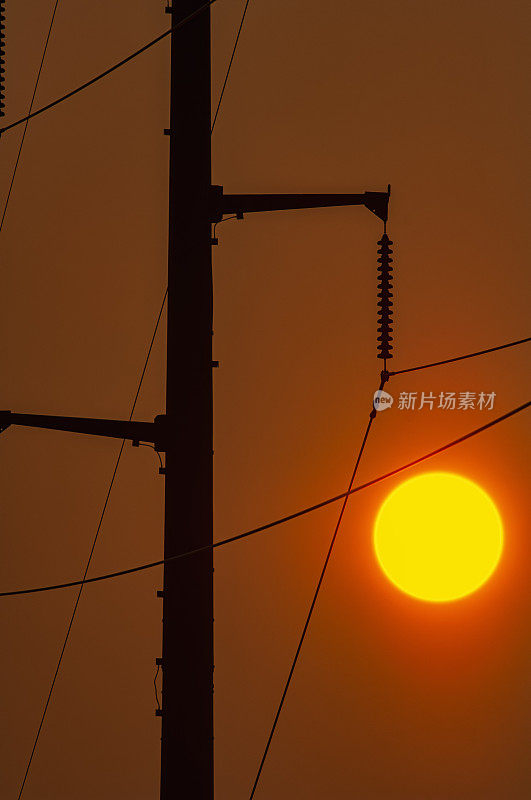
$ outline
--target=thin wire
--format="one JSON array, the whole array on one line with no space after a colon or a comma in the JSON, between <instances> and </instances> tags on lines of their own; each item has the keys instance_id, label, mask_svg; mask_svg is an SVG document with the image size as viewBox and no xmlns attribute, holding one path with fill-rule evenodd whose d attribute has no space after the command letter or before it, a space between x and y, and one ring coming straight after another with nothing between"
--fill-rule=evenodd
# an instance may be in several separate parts
<instances>
[{"instance_id":1,"label":"thin wire","mask_svg":"<svg viewBox=\"0 0 531 800\"><path fill-rule=\"evenodd\" d=\"M46 700L32 748L18 795L18 800L21 798L37 746L60 668L80 600L101 528L122 455L126 439L122 440L97 527L87 561L82 580L75 583L79 586L78 592L59 656L57 664ZM133 416L152 350L167 296L167 289L166 289L149 346L129 416L130 421Z\"/></svg>"},{"instance_id":2,"label":"thin wire","mask_svg":"<svg viewBox=\"0 0 531 800\"><path fill-rule=\"evenodd\" d=\"M246 1L242 16L231 55L223 84L220 94L211 128L211 135L214 129L220 108L229 76L243 26L250 0L246 0Z\"/></svg>"},{"instance_id":3,"label":"thin wire","mask_svg":"<svg viewBox=\"0 0 531 800\"><path fill-rule=\"evenodd\" d=\"M390 377L410 372L429 368L479 356L525 343L531 341L531 336L523 339L514 341L484 350L456 357L415 367L389 372Z\"/></svg>"},{"instance_id":4,"label":"thin wire","mask_svg":"<svg viewBox=\"0 0 531 800\"><path fill-rule=\"evenodd\" d=\"M87 88L126 64L159 42L174 31L180 28L216 2L216 0L210 0L189 15L185 17L178 23L145 45L122 60L90 80L64 95L35 111L0 129L0 135L7 131L40 114L52 108Z\"/></svg>"},{"instance_id":5,"label":"thin wire","mask_svg":"<svg viewBox=\"0 0 531 800\"><path fill-rule=\"evenodd\" d=\"M311 603L309 609L281 697L259 766L251 792L249 800L253 800L283 707L311 620L337 537L348 501L350 492L358 469L373 422L376 416L376 411L372 408L369 419L350 480L347 493L343 500L338 518ZM386 379L382 379L378 390L382 390Z\"/></svg>"},{"instance_id":6,"label":"thin wire","mask_svg":"<svg viewBox=\"0 0 531 800\"><path fill-rule=\"evenodd\" d=\"M479 434L529 407L530 401L480 427L437 449L391 471L375 478L350 490L313 505L250 530L219 541L213 544L200 547L168 558L146 563L130 568L89 578L84 581L72 581L64 583L17 590L0 592L0 597L7 597L32 594L78 586L82 583L86 584L99 582L131 574L161 566L172 561L192 556L211 549L215 549L260 533L303 516L332 504L390 478Z\"/></svg>"},{"instance_id":7,"label":"thin wire","mask_svg":"<svg viewBox=\"0 0 531 800\"><path fill-rule=\"evenodd\" d=\"M137 446L142 446L147 447L153 449L158 458L160 465L161 468L163 468L163 464L161 456L159 451L157 450L156 449L154 445L148 443L142 442L138 442Z\"/></svg>"},{"instance_id":8,"label":"thin wire","mask_svg":"<svg viewBox=\"0 0 531 800\"><path fill-rule=\"evenodd\" d=\"M231 215L220 220L215 223L214 222L212 235L214 239L216 236L216 232L217 226L222 224L227 221L238 218L237 215Z\"/></svg>"},{"instance_id":9,"label":"thin wire","mask_svg":"<svg viewBox=\"0 0 531 800\"><path fill-rule=\"evenodd\" d=\"M161 709L158 693L157 684L157 679L160 669L160 665L157 665L157 667L153 682L154 686L155 697L158 711L162 710Z\"/></svg>"},{"instance_id":10,"label":"thin wire","mask_svg":"<svg viewBox=\"0 0 531 800\"><path fill-rule=\"evenodd\" d=\"M12 174L11 179L0 222L0 232L2 231L17 171L28 127L29 119L26 119L17 155ZM44 63L48 45L50 38L59 0L55 0L54 6L48 31L45 40L41 61L38 70L31 99L29 106L28 115L31 114L40 78Z\"/></svg>"}]
</instances>

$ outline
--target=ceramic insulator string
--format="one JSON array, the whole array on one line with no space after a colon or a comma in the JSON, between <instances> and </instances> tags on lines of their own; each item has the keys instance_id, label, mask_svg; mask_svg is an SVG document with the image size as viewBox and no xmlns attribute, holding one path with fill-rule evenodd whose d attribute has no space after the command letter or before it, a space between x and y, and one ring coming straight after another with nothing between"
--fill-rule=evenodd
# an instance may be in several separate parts
<instances>
[{"instance_id":1,"label":"ceramic insulator string","mask_svg":"<svg viewBox=\"0 0 531 800\"><path fill-rule=\"evenodd\" d=\"M378 261L378 322L378 358L385 360L392 358L392 325L393 321L392 316L393 297L392 288L393 271L391 255L393 251L390 247L393 243L385 232L378 243L379 247L378 252L379 256Z\"/></svg>"}]
</instances>

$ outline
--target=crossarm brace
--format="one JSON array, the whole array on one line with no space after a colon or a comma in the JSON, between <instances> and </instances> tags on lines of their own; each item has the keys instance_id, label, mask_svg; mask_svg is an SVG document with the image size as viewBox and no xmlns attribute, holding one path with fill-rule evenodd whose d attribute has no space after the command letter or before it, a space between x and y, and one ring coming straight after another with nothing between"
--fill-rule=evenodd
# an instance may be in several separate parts
<instances>
[{"instance_id":1,"label":"crossarm brace","mask_svg":"<svg viewBox=\"0 0 531 800\"><path fill-rule=\"evenodd\" d=\"M390 185L386 192L366 192L359 194L236 194L232 195L224 194L222 186L211 186L211 221L215 223L221 221L223 215L234 214L240 217L245 213L264 211L289 210L340 206L363 205L383 221L387 220L390 191Z\"/></svg>"},{"instance_id":2,"label":"crossarm brace","mask_svg":"<svg viewBox=\"0 0 531 800\"><path fill-rule=\"evenodd\" d=\"M30 414L23 414L6 411L0 411L0 432L4 430L11 425L16 425L57 430L122 439L132 440L133 443L148 442L153 444L156 450L165 452L165 415L158 415L153 422L128 421Z\"/></svg>"}]
</instances>

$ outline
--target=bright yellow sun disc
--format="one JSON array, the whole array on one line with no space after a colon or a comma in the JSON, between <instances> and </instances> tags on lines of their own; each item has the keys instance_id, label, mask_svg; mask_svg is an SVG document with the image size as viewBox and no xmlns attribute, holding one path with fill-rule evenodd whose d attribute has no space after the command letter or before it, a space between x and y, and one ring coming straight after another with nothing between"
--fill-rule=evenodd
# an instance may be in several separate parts
<instances>
[{"instance_id":1,"label":"bright yellow sun disc","mask_svg":"<svg viewBox=\"0 0 531 800\"><path fill-rule=\"evenodd\" d=\"M472 481L459 475L442 472L433 472L416 476L404 482L391 492L380 507L374 526L374 548L380 566L390 581L407 594L423 600L435 602L452 601L472 593L488 580L498 565L503 550L503 528L501 519L495 504L484 490Z\"/></svg>"}]
</instances>

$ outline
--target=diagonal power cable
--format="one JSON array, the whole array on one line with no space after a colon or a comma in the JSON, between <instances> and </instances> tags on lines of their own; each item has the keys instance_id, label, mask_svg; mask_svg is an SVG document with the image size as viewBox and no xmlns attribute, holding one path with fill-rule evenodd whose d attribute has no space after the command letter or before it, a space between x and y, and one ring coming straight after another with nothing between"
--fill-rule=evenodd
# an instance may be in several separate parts
<instances>
[{"instance_id":1,"label":"diagonal power cable","mask_svg":"<svg viewBox=\"0 0 531 800\"><path fill-rule=\"evenodd\" d=\"M66 648L77 611L88 572L99 536L111 493L113 487L125 444L123 439L118 453L93 541L86 564L82 580L78 582L79 588L67 629L59 655L57 664L43 710L18 795L18 800L21 798L35 753L50 702ZM166 289L158 315L139 380L129 416L129 420L132 419L136 406L160 322L168 294Z\"/></svg>"},{"instance_id":2,"label":"diagonal power cable","mask_svg":"<svg viewBox=\"0 0 531 800\"><path fill-rule=\"evenodd\" d=\"M25 139L29 121L29 116L31 115L38 87L39 82L45 59L59 0L55 0L51 18L45 41L42 55L36 78L27 116L24 127L8 190L2 213L0 224L0 232L2 231L18 167Z\"/></svg>"},{"instance_id":3,"label":"diagonal power cable","mask_svg":"<svg viewBox=\"0 0 531 800\"><path fill-rule=\"evenodd\" d=\"M8 131L54 107L89 87L123 66L162 40L176 30L180 28L193 19L203 11L215 3L217 0L210 0L164 32L128 56L88 81L48 104L9 124L0 128L0 135Z\"/></svg>"},{"instance_id":4,"label":"diagonal power cable","mask_svg":"<svg viewBox=\"0 0 531 800\"><path fill-rule=\"evenodd\" d=\"M211 134L213 132L220 109L227 83L238 45L240 36L242 30L250 0L246 0L236 37L232 52L226 72L213 120L211 128Z\"/></svg>"},{"instance_id":5,"label":"diagonal power cable","mask_svg":"<svg viewBox=\"0 0 531 800\"><path fill-rule=\"evenodd\" d=\"M369 419L355 463L346 494L341 505L340 511L324 562L295 653L273 722L268 737L250 795L250 800L253 800L283 707L304 642L323 582L331 557L351 491L373 422L376 416L376 411L372 408ZM385 378L382 378L379 389L381 390L385 383Z\"/></svg>"},{"instance_id":6,"label":"diagonal power cable","mask_svg":"<svg viewBox=\"0 0 531 800\"><path fill-rule=\"evenodd\" d=\"M515 346L531 341L531 336L523 339L512 341L508 343L483 350L440 361L396 371L389 372L389 376L394 376L420 370L451 363L479 356Z\"/></svg>"},{"instance_id":7,"label":"diagonal power cable","mask_svg":"<svg viewBox=\"0 0 531 800\"><path fill-rule=\"evenodd\" d=\"M99 582L132 574L161 566L171 561L193 556L207 550L221 547L266 531L285 523L301 517L339 501L351 495L362 491L421 463L487 430L521 412L531 406L531 400L524 404L452 441L430 452L387 473L383 474L345 492L255 528L208 545L188 551L163 559L143 564L130 568L89 578L83 581L72 581L58 584L8 591L0 592L0 598L39 593Z\"/></svg>"}]
</instances>

